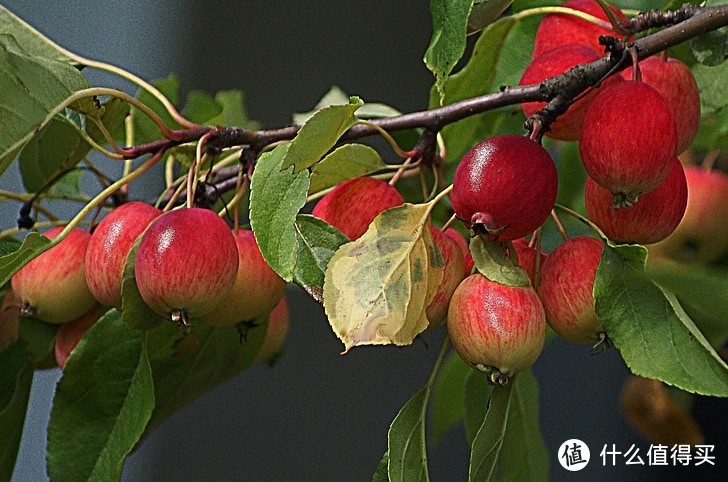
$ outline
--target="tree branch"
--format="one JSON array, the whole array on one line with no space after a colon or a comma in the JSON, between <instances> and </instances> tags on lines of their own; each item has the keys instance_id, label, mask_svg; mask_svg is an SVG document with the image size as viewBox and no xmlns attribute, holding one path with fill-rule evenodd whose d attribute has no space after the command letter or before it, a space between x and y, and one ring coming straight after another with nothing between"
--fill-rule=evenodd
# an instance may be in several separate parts
<instances>
[{"instance_id":1,"label":"tree branch","mask_svg":"<svg viewBox=\"0 0 728 482\"><path fill-rule=\"evenodd\" d=\"M435 109L421 111L371 121L390 132L416 128L422 128L438 131L447 125L467 117L505 106L534 101L550 101L563 92L566 86L577 94L608 76L628 66L622 58L615 55L611 55L580 68L591 73L586 78L570 71L545 81L541 84L506 88L499 92L468 99ZM705 33L728 25L728 4L714 7L696 7L689 10L690 17L672 26L642 38L633 43L641 60ZM224 128L215 141L209 142L219 148L246 145L253 146L257 150L274 142L293 139L301 127L294 125L285 128L270 130L253 131L236 128ZM353 140L377 134L372 127L364 125L355 125L343 136L341 140ZM654 23L644 25L651 27Z\"/></svg>"},{"instance_id":2,"label":"tree branch","mask_svg":"<svg viewBox=\"0 0 728 482\"><path fill-rule=\"evenodd\" d=\"M544 129L566 110L576 97L588 89L596 87L605 79L629 66L631 61L628 49L635 49L640 60L656 54L707 32L728 26L728 4L711 7L699 7L687 4L673 12L652 11L635 16L627 27L633 32L661 26L670 25L663 29L632 42L625 44L613 38L604 38L611 54L591 63L577 66L564 73L533 85L501 87L501 91L464 100L438 108L374 120L370 122L389 132L419 128L438 133L443 127L468 117L502 107L536 101L547 102L547 106L526 121L525 127L530 131ZM216 127L205 146L215 152L225 148L247 146L241 158L242 163L250 165L264 148L273 143L293 139L302 126L292 125L284 128L254 131L235 127ZM341 141L349 141L375 135L379 132L370 125L356 124L341 137ZM214 183L224 183L228 178L236 175L238 167L219 169L210 180ZM198 131L189 137L198 137L203 134ZM158 149L160 144L153 143L149 146ZM163 139L170 146L176 142ZM135 152L143 151L139 145Z\"/></svg>"}]
</instances>

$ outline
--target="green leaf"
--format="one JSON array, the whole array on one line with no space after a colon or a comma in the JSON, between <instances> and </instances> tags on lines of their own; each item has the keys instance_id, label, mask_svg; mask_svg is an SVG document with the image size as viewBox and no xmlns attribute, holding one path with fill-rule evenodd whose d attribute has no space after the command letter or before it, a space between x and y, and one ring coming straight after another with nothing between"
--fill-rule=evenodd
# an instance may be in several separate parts
<instances>
[{"instance_id":1,"label":"green leaf","mask_svg":"<svg viewBox=\"0 0 728 482\"><path fill-rule=\"evenodd\" d=\"M249 119L244 106L244 96L242 91L238 90L222 90L215 93L215 100L222 108L220 114L206 121L210 125L234 126L253 129L258 128L257 124L253 122Z\"/></svg>"},{"instance_id":2,"label":"green leaf","mask_svg":"<svg viewBox=\"0 0 728 482\"><path fill-rule=\"evenodd\" d=\"M511 17L505 17L492 24L481 33L473 49L471 57L466 65L458 72L448 78L444 86L445 96L441 103L440 94L435 87L431 90L429 108L451 104L458 101L493 92L498 89L495 80L498 63L504 56L503 51L504 45L511 32L517 24ZM448 153L447 160L451 163L458 161L475 143L491 135L501 129L504 122L514 123L517 116L513 116L510 111L497 110L468 117L445 127L442 132ZM522 124L522 119L517 120Z\"/></svg>"},{"instance_id":3,"label":"green leaf","mask_svg":"<svg viewBox=\"0 0 728 482\"><path fill-rule=\"evenodd\" d=\"M179 410L210 390L236 376L253 363L265 336L268 320L268 315L256 319L250 326L240 325L248 331L241 331L235 326L216 328L194 320L190 335L185 335L180 328L172 323L166 323L147 332L146 347L153 374L156 405L147 432Z\"/></svg>"},{"instance_id":4,"label":"green leaf","mask_svg":"<svg viewBox=\"0 0 728 482\"><path fill-rule=\"evenodd\" d=\"M435 85L442 104L445 94L445 81L465 51L468 20L473 4L473 0L430 0L430 10L433 26L433 33L423 60L428 68L435 76Z\"/></svg>"},{"instance_id":5,"label":"green leaf","mask_svg":"<svg viewBox=\"0 0 728 482\"><path fill-rule=\"evenodd\" d=\"M27 357L35 365L43 364L43 362L52 358L55 364L55 340L58 329L60 325L51 324L32 318L21 318L19 324L19 339L27 343Z\"/></svg>"},{"instance_id":6,"label":"green leaf","mask_svg":"<svg viewBox=\"0 0 728 482\"><path fill-rule=\"evenodd\" d=\"M441 254L434 244L429 228L430 204L405 204L380 213L374 220L365 234L356 240L341 246L331 259L326 270L323 293L325 310L331 327L345 345L345 352L357 345L384 344L407 345L428 326L425 310L433 298L442 279L444 263Z\"/></svg>"},{"instance_id":7,"label":"green leaf","mask_svg":"<svg viewBox=\"0 0 728 482\"><path fill-rule=\"evenodd\" d=\"M56 117L29 142L23 150L19 157L19 166L23 184L27 191L34 193L45 187L46 183L59 173L73 167L76 163L86 155L90 146L81 138L76 127L61 117Z\"/></svg>"},{"instance_id":8,"label":"green leaf","mask_svg":"<svg viewBox=\"0 0 728 482\"><path fill-rule=\"evenodd\" d=\"M425 435L425 416L429 392L429 387L424 387L413 396L402 408L393 421L388 432L388 475L390 481L399 481L404 482L429 480L427 461L427 455Z\"/></svg>"},{"instance_id":9,"label":"green leaf","mask_svg":"<svg viewBox=\"0 0 728 482\"><path fill-rule=\"evenodd\" d=\"M282 163L289 149L289 145L282 145L269 152L262 154L258 160L251 180L250 209L250 222L263 257L273 270L287 282L293 279L298 251L298 242L295 223L297 214L306 201L309 184L308 172L293 173L291 168L281 170Z\"/></svg>"},{"instance_id":10,"label":"green leaf","mask_svg":"<svg viewBox=\"0 0 728 482\"><path fill-rule=\"evenodd\" d=\"M690 42L691 49L695 59L702 64L710 66L715 66L725 62L728 52L728 34L722 30L715 30L694 38Z\"/></svg>"},{"instance_id":11,"label":"green leaf","mask_svg":"<svg viewBox=\"0 0 728 482\"><path fill-rule=\"evenodd\" d=\"M464 412L464 424L467 441L471 446L483 422L488 406L489 399L494 388L493 384L489 383L487 376L483 372L473 369L466 375L464 389L465 389Z\"/></svg>"},{"instance_id":12,"label":"green leaf","mask_svg":"<svg viewBox=\"0 0 728 482\"><path fill-rule=\"evenodd\" d=\"M56 390L48 431L48 451L47 456L48 472L52 480L119 480L124 459L138 442L148 422L154 407L154 390L151 371L140 333L129 329L122 321L118 311L112 309L90 328L69 358Z\"/></svg>"},{"instance_id":13,"label":"green leaf","mask_svg":"<svg viewBox=\"0 0 728 482\"><path fill-rule=\"evenodd\" d=\"M136 253L143 234L142 232L136 239L126 259L123 271L122 286L122 309L121 313L123 322L131 329L145 331L162 325L166 320L166 318L156 313L144 302L138 289L135 277L135 263Z\"/></svg>"},{"instance_id":14,"label":"green leaf","mask_svg":"<svg viewBox=\"0 0 728 482\"><path fill-rule=\"evenodd\" d=\"M721 346L728 335L728 279L728 269L694 265L685 266L657 265L650 269L649 276L665 289L672 292L678 299L681 305L690 313L691 317L710 341L712 346Z\"/></svg>"},{"instance_id":15,"label":"green leaf","mask_svg":"<svg viewBox=\"0 0 728 482\"><path fill-rule=\"evenodd\" d=\"M333 105L348 104L350 96L337 86L333 86L317 103L313 111L293 114L293 123L299 125L303 125L320 109ZM357 118L362 119L367 119L382 118L400 115L400 111L388 105L379 103L371 103L367 102L360 107L356 112Z\"/></svg>"},{"instance_id":16,"label":"green leaf","mask_svg":"<svg viewBox=\"0 0 728 482\"><path fill-rule=\"evenodd\" d=\"M0 480L11 480L22 436L33 376L33 371L32 367L25 358L25 348L23 342L17 342L0 351L0 434Z\"/></svg>"},{"instance_id":17,"label":"green leaf","mask_svg":"<svg viewBox=\"0 0 728 482\"><path fill-rule=\"evenodd\" d=\"M83 198L84 196L81 189L81 179L84 171L80 169L75 169L70 171L69 171L59 178L53 185L48 192L54 196Z\"/></svg>"},{"instance_id":18,"label":"green leaf","mask_svg":"<svg viewBox=\"0 0 728 482\"><path fill-rule=\"evenodd\" d=\"M339 86L333 85L316 104L313 110L306 112L294 113L292 119L294 124L299 125L305 124L315 113L324 108L334 105L348 104L349 96Z\"/></svg>"},{"instance_id":19,"label":"green leaf","mask_svg":"<svg viewBox=\"0 0 728 482\"><path fill-rule=\"evenodd\" d=\"M11 254L17 251L20 247L22 243L14 238L10 238L6 237L7 238L0 238L0 257Z\"/></svg>"},{"instance_id":20,"label":"green leaf","mask_svg":"<svg viewBox=\"0 0 728 482\"><path fill-rule=\"evenodd\" d=\"M470 242L470 248L475 266L479 272L488 278L489 280L510 286L527 287L531 284L530 279L526 271L521 267L516 265L513 261L506 253L505 249L502 244L489 240L483 236L474 236Z\"/></svg>"},{"instance_id":21,"label":"green leaf","mask_svg":"<svg viewBox=\"0 0 728 482\"><path fill-rule=\"evenodd\" d=\"M0 256L0 287L8 282L13 274L35 257L44 251L50 248L51 242L48 238L36 232L30 232L26 237L22 244L16 251Z\"/></svg>"},{"instance_id":22,"label":"green leaf","mask_svg":"<svg viewBox=\"0 0 728 482\"><path fill-rule=\"evenodd\" d=\"M357 117L360 119L374 119L391 117L400 115L403 113L395 108L386 104L380 103L371 103L367 102L357 110Z\"/></svg>"},{"instance_id":23,"label":"green leaf","mask_svg":"<svg viewBox=\"0 0 728 482\"><path fill-rule=\"evenodd\" d=\"M294 281L302 287L314 286L319 288L323 288L325 270L331 258L339 247L350 240L337 229L322 220L310 215L300 214L296 218L296 234L298 241L298 255L294 275Z\"/></svg>"},{"instance_id":24,"label":"green leaf","mask_svg":"<svg viewBox=\"0 0 728 482\"><path fill-rule=\"evenodd\" d=\"M710 66L699 64L694 66L692 70L701 93L700 97L701 103L701 116L705 116L719 111L728 104L728 85L725 81L728 76L728 62L724 62L716 66Z\"/></svg>"},{"instance_id":25,"label":"green leaf","mask_svg":"<svg viewBox=\"0 0 728 482\"><path fill-rule=\"evenodd\" d=\"M722 108L716 112L702 117L694 140L692 146L695 150L709 151L718 148L728 148L728 108Z\"/></svg>"},{"instance_id":26,"label":"green leaf","mask_svg":"<svg viewBox=\"0 0 728 482\"><path fill-rule=\"evenodd\" d=\"M369 146L361 144L346 144L339 147L329 154L314 167L311 173L311 183L310 192L315 193L336 185L347 180L375 172L386 167L377 151Z\"/></svg>"},{"instance_id":27,"label":"green leaf","mask_svg":"<svg viewBox=\"0 0 728 482\"><path fill-rule=\"evenodd\" d=\"M514 384L511 404L503 443L498 460L498 480L510 480L547 481L549 472L549 454L539 426L539 416L538 385L531 371L527 370L518 374L512 381Z\"/></svg>"},{"instance_id":28,"label":"green leaf","mask_svg":"<svg viewBox=\"0 0 728 482\"><path fill-rule=\"evenodd\" d=\"M65 62L35 56L21 48L15 38L4 34L0 38L0 90L3 94L0 103L0 175L2 174L36 132L38 126L48 119L49 113L59 106L73 93L88 87L87 81L75 67Z\"/></svg>"},{"instance_id":29,"label":"green leaf","mask_svg":"<svg viewBox=\"0 0 728 482\"><path fill-rule=\"evenodd\" d=\"M293 165L295 174L314 165L332 148L343 134L357 122L355 111L364 104L361 100L356 99L352 103L341 105L332 105L321 109L314 113L301 128L291 143L282 164L284 170Z\"/></svg>"},{"instance_id":30,"label":"green leaf","mask_svg":"<svg viewBox=\"0 0 728 482\"><path fill-rule=\"evenodd\" d=\"M585 212L584 197L584 187L587 176L579 155L577 142L548 141L548 138L543 138L546 149L553 153L554 158L558 160L558 186L557 203L571 208L580 212Z\"/></svg>"},{"instance_id":31,"label":"green leaf","mask_svg":"<svg viewBox=\"0 0 728 482\"><path fill-rule=\"evenodd\" d=\"M77 63L67 52L10 11L5 6L0 5L0 32L12 35L16 40L18 44L23 46L24 50L33 57L45 58L60 62L71 64Z\"/></svg>"},{"instance_id":32,"label":"green leaf","mask_svg":"<svg viewBox=\"0 0 728 482\"><path fill-rule=\"evenodd\" d=\"M463 421L465 410L465 382L472 369L453 351L445 361L433 385L431 414L432 420L432 444L438 444L449 431Z\"/></svg>"},{"instance_id":33,"label":"green leaf","mask_svg":"<svg viewBox=\"0 0 728 482\"><path fill-rule=\"evenodd\" d=\"M21 341L17 341L0 350L0 412L4 411L12 401L18 382L18 376L23 369L29 363L26 359L26 344Z\"/></svg>"},{"instance_id":34,"label":"green leaf","mask_svg":"<svg viewBox=\"0 0 728 482\"><path fill-rule=\"evenodd\" d=\"M514 380L503 387L497 386L492 391L484 420L472 443L468 480L474 482L489 481L493 479L505 437L514 389Z\"/></svg>"},{"instance_id":35,"label":"green leaf","mask_svg":"<svg viewBox=\"0 0 728 482\"><path fill-rule=\"evenodd\" d=\"M82 136L81 131L85 131L90 138L101 145L108 145L107 140L95 122L88 121L77 112L67 109L65 113L54 118L26 145L19 157L19 166L23 184L28 192L36 192L45 187L47 183L60 173L73 167L94 148ZM95 117L112 133L121 127L130 110L128 103L116 98L110 98L99 107L88 111L87 115ZM71 171L56 182L50 192L57 195L62 194L73 196L80 196L80 172Z\"/></svg>"},{"instance_id":36,"label":"green leaf","mask_svg":"<svg viewBox=\"0 0 728 482\"><path fill-rule=\"evenodd\" d=\"M389 458L388 456L388 452L385 452L383 456L380 460L378 464L375 472L372 479L372 482L389 482L388 471L388 462Z\"/></svg>"},{"instance_id":37,"label":"green leaf","mask_svg":"<svg viewBox=\"0 0 728 482\"><path fill-rule=\"evenodd\" d=\"M200 124L206 124L210 120L222 114L222 107L211 95L204 91L198 90L193 90L188 93L185 105L181 113L188 119L193 122Z\"/></svg>"},{"instance_id":38,"label":"green leaf","mask_svg":"<svg viewBox=\"0 0 728 482\"><path fill-rule=\"evenodd\" d=\"M467 31L468 35L472 34L485 28L493 22L509 7L513 0L475 0L467 22Z\"/></svg>"},{"instance_id":39,"label":"green leaf","mask_svg":"<svg viewBox=\"0 0 728 482\"><path fill-rule=\"evenodd\" d=\"M136 143L150 142L162 138L157 126L144 114L136 108L132 108L132 112L134 121L134 137ZM181 128L172 118L159 100L147 91L142 89L137 94L135 98L159 115L162 120L172 129ZM171 75L167 77L153 81L150 83L161 92L173 105L178 106L180 101L180 92L181 88L179 80L176 76Z\"/></svg>"},{"instance_id":40,"label":"green leaf","mask_svg":"<svg viewBox=\"0 0 728 482\"><path fill-rule=\"evenodd\" d=\"M131 110L130 105L125 101L117 97L109 97L101 106L101 115L98 117L101 122L112 135L120 130ZM109 144L104 135L97 125L93 122L86 122L86 131L91 138L103 146ZM118 141L125 141L124 135L119 135L114 138ZM87 147L91 150L91 145Z\"/></svg>"},{"instance_id":41,"label":"green leaf","mask_svg":"<svg viewBox=\"0 0 728 482\"><path fill-rule=\"evenodd\" d=\"M715 396L728 396L728 368L685 312L673 295L666 293L644 274L644 248L640 246L619 246L615 248L605 245L594 285L595 307L600 323L619 350L628 367L636 375L659 380L692 393Z\"/></svg>"},{"instance_id":42,"label":"green leaf","mask_svg":"<svg viewBox=\"0 0 728 482\"><path fill-rule=\"evenodd\" d=\"M549 456L539 428L538 399L538 389L536 381L529 369L518 374L511 382L513 386L513 394L500 452L497 458L497 480L548 480ZM490 397L495 388L481 372L472 369L465 382L466 401L465 424L467 440L472 444L478 434L488 409Z\"/></svg>"}]
</instances>

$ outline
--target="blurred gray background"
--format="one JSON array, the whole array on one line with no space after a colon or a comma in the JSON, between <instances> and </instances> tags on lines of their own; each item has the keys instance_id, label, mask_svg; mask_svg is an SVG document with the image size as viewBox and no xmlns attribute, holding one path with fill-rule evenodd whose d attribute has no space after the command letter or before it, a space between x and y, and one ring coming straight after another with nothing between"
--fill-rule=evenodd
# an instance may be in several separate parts
<instances>
[{"instance_id":1,"label":"blurred gray background","mask_svg":"<svg viewBox=\"0 0 728 482\"><path fill-rule=\"evenodd\" d=\"M431 31L428 2L379 0L366 2L321 0L313 2L117 0L113 2L15 0L2 4L65 48L91 58L112 62L149 80L176 72L187 89L243 89L249 115L269 128L287 125L293 112L308 111L333 84L368 101L386 102L405 112L426 108L431 78L422 61ZM291 307L291 329L282 361L273 368L258 365L198 400L157 429L126 462L123 481L289 481L369 481L386 446L387 428L401 406L426 382L444 333L432 333L409 348L363 347L339 356L342 346L331 331L320 307L294 286L286 293ZM644 455L649 445L634 434L620 416L617 399L627 371L616 350L590 357L588 348L556 340L548 345L534 369L540 384L542 428L551 453L552 480L656 480L693 478L694 472L680 474L652 467L601 467L598 454L605 443L626 451L634 442ZM45 481L45 432L54 388L61 371L37 372L14 481ZM467 480L468 450L462 430L456 430L429 453L432 481ZM554 454L560 443L576 437L590 445L593 463L584 472L568 473L559 466ZM130 85L105 75L93 74L92 83L130 89ZM5 206L1 212L2 228L13 227L17 211ZM16 173L10 172L0 181L4 187L17 183Z\"/></svg>"}]
</instances>

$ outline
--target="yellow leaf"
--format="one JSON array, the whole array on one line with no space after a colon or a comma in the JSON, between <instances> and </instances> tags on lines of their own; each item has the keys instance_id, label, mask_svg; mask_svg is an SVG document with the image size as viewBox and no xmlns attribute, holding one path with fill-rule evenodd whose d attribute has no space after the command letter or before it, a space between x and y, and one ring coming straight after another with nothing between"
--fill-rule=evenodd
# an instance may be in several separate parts
<instances>
[{"instance_id":1,"label":"yellow leaf","mask_svg":"<svg viewBox=\"0 0 728 482\"><path fill-rule=\"evenodd\" d=\"M385 211L375 218L366 233L356 240L341 246L330 260L326 270L323 291L324 305L331 327L345 345L345 352L354 346L387 344L408 345L428 326L425 310L434 297L443 277L444 261L432 238L429 219L432 203L415 205L407 204Z\"/></svg>"}]
</instances>

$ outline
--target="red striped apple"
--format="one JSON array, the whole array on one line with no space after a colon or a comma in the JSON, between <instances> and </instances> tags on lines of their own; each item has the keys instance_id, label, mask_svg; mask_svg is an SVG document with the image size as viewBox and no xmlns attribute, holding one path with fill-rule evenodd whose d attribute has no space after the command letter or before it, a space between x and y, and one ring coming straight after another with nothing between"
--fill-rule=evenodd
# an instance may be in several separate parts
<instances>
[{"instance_id":1,"label":"red striped apple","mask_svg":"<svg viewBox=\"0 0 728 482\"><path fill-rule=\"evenodd\" d=\"M396 188L384 181L368 177L359 177L340 184L318 201L312 211L312 215L321 219L335 227L352 240L356 239L364 234L375 217L384 210L403 204L404 200Z\"/></svg>"},{"instance_id":2,"label":"red striped apple","mask_svg":"<svg viewBox=\"0 0 728 482\"><path fill-rule=\"evenodd\" d=\"M543 306L535 290L530 287L519 287L507 286L490 280L479 272L466 278L457 288L451 299L447 324L449 335L455 349L462 359L470 365L489 374L491 381L504 385L514 374L531 366L539 356L544 345L546 321Z\"/></svg>"},{"instance_id":3,"label":"red striped apple","mask_svg":"<svg viewBox=\"0 0 728 482\"><path fill-rule=\"evenodd\" d=\"M121 292L123 272L127 257L137 238L155 218L162 214L162 211L149 204L138 202L129 202L117 207L104 217L93 232L86 251L86 281L91 292L102 305L121 309L122 305Z\"/></svg>"},{"instance_id":4,"label":"red striped apple","mask_svg":"<svg viewBox=\"0 0 728 482\"><path fill-rule=\"evenodd\" d=\"M85 253L90 237L90 233L75 227L60 243L42 253L23 267L11 279L12 287L21 304L21 316L30 316L49 323L59 324L69 322L91 309L96 302L87 285L85 277ZM43 234L51 239L62 231L63 227L54 227Z\"/></svg>"},{"instance_id":5,"label":"red striped apple","mask_svg":"<svg viewBox=\"0 0 728 482\"><path fill-rule=\"evenodd\" d=\"M238 268L238 254L235 239L228 225L213 211L200 208L184 208L168 212L157 218L142 235L135 258L135 276L140 295L144 301L153 311L186 326L190 317L200 317L212 311L226 296L232 287Z\"/></svg>"},{"instance_id":6,"label":"red striped apple","mask_svg":"<svg viewBox=\"0 0 728 482\"><path fill-rule=\"evenodd\" d=\"M283 296L286 283L277 273L271 269L262 256L252 230L239 230L235 239L237 247L238 267L235 280L229 292L217 305L213 310L201 318L204 322L214 326L228 326L236 324L242 321L250 321L272 310Z\"/></svg>"},{"instance_id":7,"label":"red striped apple","mask_svg":"<svg viewBox=\"0 0 728 482\"><path fill-rule=\"evenodd\" d=\"M559 336L571 342L597 344L603 341L605 336L594 307L593 287L604 244L598 239L585 236L571 238L559 245L552 251L541 269L538 290L545 310L547 323Z\"/></svg>"}]
</instances>

